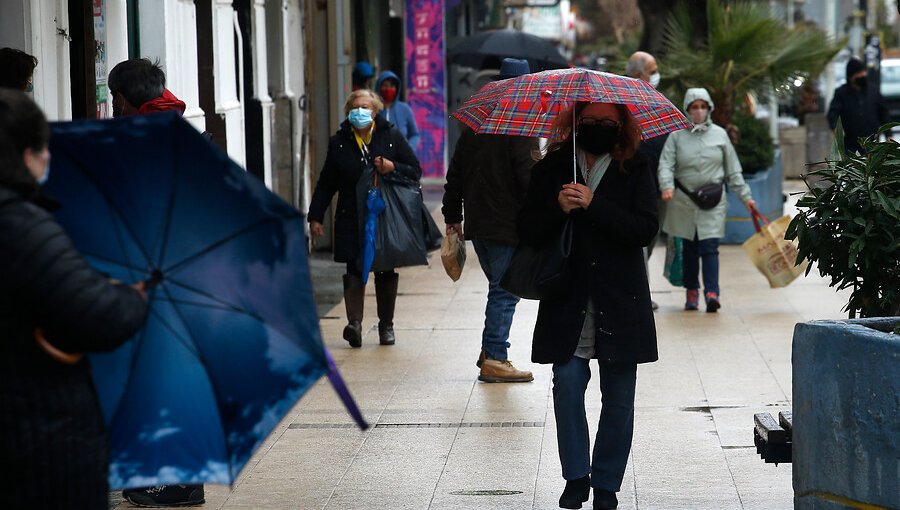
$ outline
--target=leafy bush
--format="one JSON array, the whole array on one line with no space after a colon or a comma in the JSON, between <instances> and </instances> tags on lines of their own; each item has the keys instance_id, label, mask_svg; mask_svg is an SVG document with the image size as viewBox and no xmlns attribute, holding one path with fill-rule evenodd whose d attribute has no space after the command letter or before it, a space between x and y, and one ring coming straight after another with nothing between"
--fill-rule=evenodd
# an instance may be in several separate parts
<instances>
[{"instance_id":1,"label":"leafy bush","mask_svg":"<svg viewBox=\"0 0 900 510\"><path fill-rule=\"evenodd\" d=\"M774 146L769 131L768 123L744 111L737 111L733 118L733 124L739 128L740 134L740 140L735 149L739 158L744 174L752 174L770 168L774 161Z\"/></svg>"},{"instance_id":2,"label":"leafy bush","mask_svg":"<svg viewBox=\"0 0 900 510\"><path fill-rule=\"evenodd\" d=\"M797 239L799 243L798 263L806 259L818 266L820 274L831 278L831 286L840 289L853 288L847 307L852 319L859 313L863 317L900 315L900 144L892 140L879 142L870 138L862 143L865 154L845 154L840 144L836 142L831 156L822 169L809 172L809 176L820 179L798 202L799 213L792 221L785 235L786 239ZM838 126L837 140L843 140L842 128ZM880 128L888 132L895 123Z\"/></svg>"}]
</instances>

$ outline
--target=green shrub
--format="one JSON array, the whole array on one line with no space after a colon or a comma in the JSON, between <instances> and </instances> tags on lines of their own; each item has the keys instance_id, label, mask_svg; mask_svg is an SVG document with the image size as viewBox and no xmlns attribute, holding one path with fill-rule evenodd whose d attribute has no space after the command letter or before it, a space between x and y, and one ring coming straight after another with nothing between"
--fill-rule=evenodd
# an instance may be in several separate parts
<instances>
[{"instance_id":1,"label":"green shrub","mask_svg":"<svg viewBox=\"0 0 900 510\"><path fill-rule=\"evenodd\" d=\"M771 167L774 161L774 149L773 142L769 134L769 128L766 122L743 111L737 111L733 118L733 124L740 129L740 140L735 149L739 158L744 174L753 174Z\"/></svg>"},{"instance_id":2,"label":"green shrub","mask_svg":"<svg viewBox=\"0 0 900 510\"><path fill-rule=\"evenodd\" d=\"M846 308L852 316L900 316L900 144L892 140L879 142L869 138L862 143L866 154L846 154L837 141L825 168L810 171L808 175L819 180L798 202L799 213L792 221L785 235L785 239L798 239L798 264L805 259L815 264L821 275L831 277L830 285L839 289L853 289ZM843 132L839 124L836 139L843 140ZM897 124L889 124L880 129L890 133L890 127Z\"/></svg>"}]
</instances>

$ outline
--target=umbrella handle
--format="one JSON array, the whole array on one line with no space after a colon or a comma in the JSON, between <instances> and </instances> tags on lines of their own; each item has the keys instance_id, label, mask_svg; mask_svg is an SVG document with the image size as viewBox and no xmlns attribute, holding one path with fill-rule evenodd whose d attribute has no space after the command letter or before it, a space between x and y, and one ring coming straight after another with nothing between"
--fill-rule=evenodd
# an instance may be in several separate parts
<instances>
[{"instance_id":1,"label":"umbrella handle","mask_svg":"<svg viewBox=\"0 0 900 510\"><path fill-rule=\"evenodd\" d=\"M376 171L373 176L373 180L372 187L377 188L378 188L378 174Z\"/></svg>"},{"instance_id":2,"label":"umbrella handle","mask_svg":"<svg viewBox=\"0 0 900 510\"><path fill-rule=\"evenodd\" d=\"M78 363L83 357L83 353L69 353L61 350L51 344L44 335L43 329L39 328L36 328L33 333L34 340L41 350L54 360L60 363L70 365Z\"/></svg>"}]
</instances>

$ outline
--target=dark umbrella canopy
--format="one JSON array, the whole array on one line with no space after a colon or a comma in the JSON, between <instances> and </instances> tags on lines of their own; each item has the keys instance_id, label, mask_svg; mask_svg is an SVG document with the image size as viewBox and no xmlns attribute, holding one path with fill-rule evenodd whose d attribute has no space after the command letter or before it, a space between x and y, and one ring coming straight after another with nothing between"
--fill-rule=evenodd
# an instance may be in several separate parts
<instances>
[{"instance_id":1,"label":"dark umbrella canopy","mask_svg":"<svg viewBox=\"0 0 900 510\"><path fill-rule=\"evenodd\" d=\"M448 55L451 62L459 65L481 69L486 68L499 68L500 61L504 58L508 57L528 60L532 71L538 71L568 67L569 63L552 42L537 36L523 32L506 29L482 32L465 38L448 51Z\"/></svg>"},{"instance_id":2,"label":"dark umbrella canopy","mask_svg":"<svg viewBox=\"0 0 900 510\"><path fill-rule=\"evenodd\" d=\"M110 435L110 485L116 488L182 483L232 483L253 453L297 401L325 373L348 396L322 342L312 293L303 216L239 167L176 114L159 114L115 120L62 123L52 125L52 173L47 188L63 205L56 217L96 269L126 283L150 279L148 324L137 336L115 351L91 356L92 372Z\"/></svg>"}]
</instances>

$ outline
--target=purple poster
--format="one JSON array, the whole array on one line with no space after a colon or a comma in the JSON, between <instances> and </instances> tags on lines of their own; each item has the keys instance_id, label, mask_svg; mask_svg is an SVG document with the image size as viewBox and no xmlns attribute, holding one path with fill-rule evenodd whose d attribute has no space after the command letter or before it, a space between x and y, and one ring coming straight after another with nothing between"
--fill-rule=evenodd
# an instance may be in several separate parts
<instances>
[{"instance_id":1,"label":"purple poster","mask_svg":"<svg viewBox=\"0 0 900 510\"><path fill-rule=\"evenodd\" d=\"M444 0L406 0L406 42L408 102L413 110L420 137L419 145L416 152L423 170L423 177L436 178L444 177L445 171L445 144L446 118L444 40L443 14L444 10Z\"/></svg>"}]
</instances>

